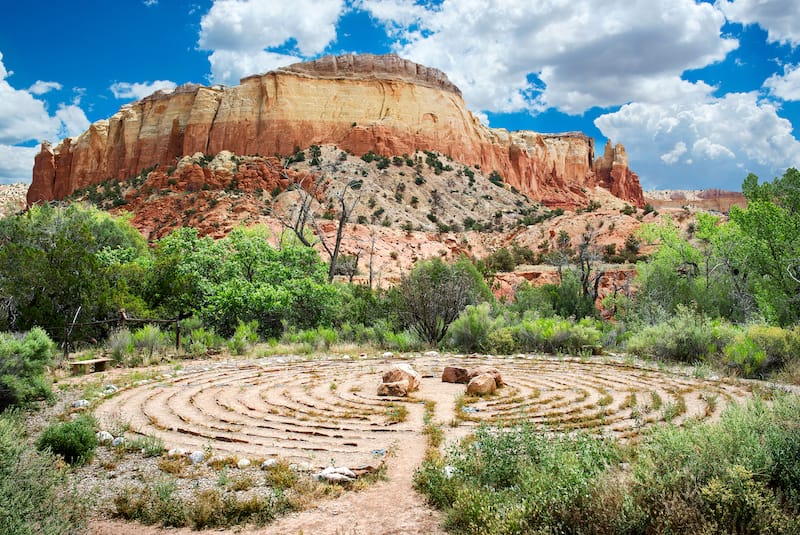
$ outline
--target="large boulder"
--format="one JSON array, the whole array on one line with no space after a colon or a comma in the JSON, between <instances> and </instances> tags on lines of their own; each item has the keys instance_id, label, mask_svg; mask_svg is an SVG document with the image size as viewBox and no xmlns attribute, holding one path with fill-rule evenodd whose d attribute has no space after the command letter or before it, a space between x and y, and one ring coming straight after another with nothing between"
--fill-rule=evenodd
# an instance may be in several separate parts
<instances>
[{"instance_id":1,"label":"large boulder","mask_svg":"<svg viewBox=\"0 0 800 535\"><path fill-rule=\"evenodd\" d=\"M468 371L468 380L471 381L475 377L480 375L487 374L492 375L495 381L497 387L499 388L505 385L500 372L497 368L489 366L483 365L472 368Z\"/></svg>"},{"instance_id":2,"label":"large boulder","mask_svg":"<svg viewBox=\"0 0 800 535\"><path fill-rule=\"evenodd\" d=\"M469 373L466 368L451 366L446 366L443 371L441 378L442 382L463 384L467 384L469 381Z\"/></svg>"},{"instance_id":3,"label":"large boulder","mask_svg":"<svg viewBox=\"0 0 800 535\"><path fill-rule=\"evenodd\" d=\"M421 375L413 369L408 363L399 363L393 365L391 369L384 373L382 379L382 383L393 383L408 380L408 392L412 392L418 390L421 382Z\"/></svg>"},{"instance_id":4,"label":"large boulder","mask_svg":"<svg viewBox=\"0 0 800 535\"><path fill-rule=\"evenodd\" d=\"M470 381L467 387L467 394L480 396L493 394L496 389L496 383L493 375L486 373L473 377Z\"/></svg>"},{"instance_id":5,"label":"large boulder","mask_svg":"<svg viewBox=\"0 0 800 535\"><path fill-rule=\"evenodd\" d=\"M401 380L393 382L383 383L378 387L377 394L379 396L383 396L406 397L409 391L409 382L406 378Z\"/></svg>"}]
</instances>

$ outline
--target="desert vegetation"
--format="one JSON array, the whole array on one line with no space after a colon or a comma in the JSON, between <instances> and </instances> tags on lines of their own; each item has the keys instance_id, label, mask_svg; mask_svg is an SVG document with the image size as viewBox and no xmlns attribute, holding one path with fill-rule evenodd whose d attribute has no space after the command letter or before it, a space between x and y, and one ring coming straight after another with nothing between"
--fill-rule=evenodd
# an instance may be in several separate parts
<instances>
[{"instance_id":1,"label":"desert vegetation","mask_svg":"<svg viewBox=\"0 0 800 535\"><path fill-rule=\"evenodd\" d=\"M332 466L359 460L358 452L387 450L387 437L414 438L421 418L428 451L414 481L432 505L444 510L447 528L460 533L594 532L605 533L734 532L798 532L800 419L796 395L736 382L736 377L800 384L800 172L790 168L783 176L762 184L751 174L742 185L748 208L732 208L729 220L700 213L689 234L667 216L649 222L617 252L594 245L594 227L587 227L575 244L565 235L539 251L514 243L480 259L465 253L458 261L421 260L388 290L334 279L348 258L332 246L323 262L304 226L275 238L265 226L238 227L217 241L186 226L148 244L125 216L113 216L89 205L40 206L0 219L0 405L0 515L11 533L61 533L80 529L86 518L85 504L65 481L98 463L112 465L131 455L157 459L159 472L142 487L126 486L115 496L113 515L144 522L197 527L269 522L281 514L343 490L290 467L310 451L324 451ZM387 352L413 358L412 364L428 370L428 384L449 360L492 364L513 378L508 386L484 400L444 386L438 399L384 400L374 395L375 360L353 356ZM74 383L64 378L64 352L74 358L108 357L117 371L129 369L110 384ZM554 266L555 283L516 285L512 299L495 299L495 274L538 261ZM186 457L167 454L173 442L201 451L212 443L216 455L201 466L221 482L213 489L186 490L183 480L195 470ZM429 154L392 158L365 155L363 164L473 174ZM601 298L597 288L610 255L637 262L635 280ZM229 482L228 473L242 458L263 460L276 459L256 476L244 472ZM117 435L129 437L112 448L98 433L119 414L127 415ZM342 190L340 211L352 211L362 185ZM23 422L44 412L49 420L30 427ZM67 406L79 387L85 406ZM672 365L692 367L678 375L667 370ZM503 189L503 178L495 171L492 182ZM450 422L437 419L448 406ZM12 485L21 479L37 481L34 485ZM309 152L319 167L321 152ZM291 161L306 160L298 149ZM401 203L406 188L395 188Z\"/></svg>"}]
</instances>

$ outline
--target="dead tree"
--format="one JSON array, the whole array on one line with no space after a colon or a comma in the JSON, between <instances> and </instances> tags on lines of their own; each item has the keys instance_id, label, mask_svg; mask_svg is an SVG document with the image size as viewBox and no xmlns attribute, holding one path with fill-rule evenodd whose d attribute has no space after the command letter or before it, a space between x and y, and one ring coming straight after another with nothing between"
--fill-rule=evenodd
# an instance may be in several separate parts
<instances>
[{"instance_id":1,"label":"dead tree","mask_svg":"<svg viewBox=\"0 0 800 535\"><path fill-rule=\"evenodd\" d=\"M312 206L315 199L324 191L322 178L317 178L309 188L303 187L303 182L296 183L293 188L298 194L298 201L288 214L282 214L273 210L273 214L283 227L292 231L299 241L307 247L312 247L319 243L330 258L328 276L329 282L333 280L340 251L345 228L355 208L360 203L362 180L351 180L339 189L333 196L339 204L339 210L337 232L332 243L326 237L321 230ZM310 225L316 236L316 241L312 241L306 234L306 230Z\"/></svg>"}]
</instances>

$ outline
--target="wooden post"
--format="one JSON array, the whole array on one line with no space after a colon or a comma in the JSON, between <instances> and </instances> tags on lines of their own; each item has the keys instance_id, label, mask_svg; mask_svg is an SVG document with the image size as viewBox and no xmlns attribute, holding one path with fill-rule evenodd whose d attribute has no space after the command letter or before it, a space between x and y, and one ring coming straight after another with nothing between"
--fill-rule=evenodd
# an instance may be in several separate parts
<instances>
[{"instance_id":1,"label":"wooden post","mask_svg":"<svg viewBox=\"0 0 800 535\"><path fill-rule=\"evenodd\" d=\"M180 314L175 320L175 326L176 350L179 351L181 346L180 333Z\"/></svg>"}]
</instances>

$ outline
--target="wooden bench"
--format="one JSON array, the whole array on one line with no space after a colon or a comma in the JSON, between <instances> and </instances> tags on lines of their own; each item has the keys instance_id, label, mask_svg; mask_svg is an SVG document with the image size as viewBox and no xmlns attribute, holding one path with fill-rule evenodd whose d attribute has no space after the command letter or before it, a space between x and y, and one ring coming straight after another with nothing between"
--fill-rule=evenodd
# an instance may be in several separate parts
<instances>
[{"instance_id":1,"label":"wooden bench","mask_svg":"<svg viewBox=\"0 0 800 535\"><path fill-rule=\"evenodd\" d=\"M90 373L91 372L100 372L106 370L111 359L107 358L96 358L92 359L79 361L70 361L71 370L73 375Z\"/></svg>"}]
</instances>

